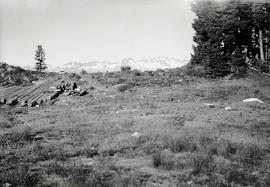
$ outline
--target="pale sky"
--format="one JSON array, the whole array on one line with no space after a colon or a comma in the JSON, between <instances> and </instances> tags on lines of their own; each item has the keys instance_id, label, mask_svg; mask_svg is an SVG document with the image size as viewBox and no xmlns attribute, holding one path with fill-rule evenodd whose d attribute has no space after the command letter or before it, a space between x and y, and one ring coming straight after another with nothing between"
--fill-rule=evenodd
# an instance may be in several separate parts
<instances>
[{"instance_id":1,"label":"pale sky","mask_svg":"<svg viewBox=\"0 0 270 187\"><path fill-rule=\"evenodd\" d=\"M39 44L42 44L46 52L47 63L54 65L60 65L71 61L86 62L98 60L120 61L124 58L131 57L137 59L154 57L164 55L181 59L189 59L192 51L192 37L194 33L192 26L194 15L191 11L190 4L191 0L0 0L0 60L14 65L32 65L35 63L34 58L34 52Z\"/></svg>"}]
</instances>

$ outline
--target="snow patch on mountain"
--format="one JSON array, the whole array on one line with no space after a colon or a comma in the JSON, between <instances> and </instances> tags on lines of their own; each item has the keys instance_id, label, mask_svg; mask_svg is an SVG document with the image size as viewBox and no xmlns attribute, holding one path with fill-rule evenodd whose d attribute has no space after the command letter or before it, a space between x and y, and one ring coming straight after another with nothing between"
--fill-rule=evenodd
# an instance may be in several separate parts
<instances>
[{"instance_id":1,"label":"snow patch on mountain","mask_svg":"<svg viewBox=\"0 0 270 187\"><path fill-rule=\"evenodd\" d=\"M85 63L75 62L71 62L67 63L60 67L58 67L52 66L48 64L48 71L56 71L54 72L60 71L73 72L78 73L84 70L88 72L94 72L119 71L122 65L123 66L129 66L133 69L136 69L141 71L152 70L163 69L181 67L187 64L189 60L180 60L176 58L173 58L165 56L160 56L158 57L141 59L137 60L130 57L124 59L120 62L100 61L93 61Z\"/></svg>"}]
</instances>

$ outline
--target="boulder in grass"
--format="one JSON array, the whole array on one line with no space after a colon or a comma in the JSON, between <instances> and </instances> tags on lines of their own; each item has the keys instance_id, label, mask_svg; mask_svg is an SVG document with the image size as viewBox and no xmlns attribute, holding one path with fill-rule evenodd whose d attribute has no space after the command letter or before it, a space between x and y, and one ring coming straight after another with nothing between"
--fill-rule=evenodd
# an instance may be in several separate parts
<instances>
[{"instance_id":1,"label":"boulder in grass","mask_svg":"<svg viewBox=\"0 0 270 187\"><path fill-rule=\"evenodd\" d=\"M232 107L227 107L224 109L228 111L232 110Z\"/></svg>"},{"instance_id":2,"label":"boulder in grass","mask_svg":"<svg viewBox=\"0 0 270 187\"><path fill-rule=\"evenodd\" d=\"M203 103L204 105L209 107L210 108L215 108L215 105L213 104L207 103Z\"/></svg>"},{"instance_id":3,"label":"boulder in grass","mask_svg":"<svg viewBox=\"0 0 270 187\"><path fill-rule=\"evenodd\" d=\"M9 183L6 183L2 186L5 187L9 187L13 185Z\"/></svg>"},{"instance_id":4,"label":"boulder in grass","mask_svg":"<svg viewBox=\"0 0 270 187\"><path fill-rule=\"evenodd\" d=\"M249 98L242 101L246 103L254 102L258 102L262 104L263 104L265 103L257 98Z\"/></svg>"},{"instance_id":5,"label":"boulder in grass","mask_svg":"<svg viewBox=\"0 0 270 187\"><path fill-rule=\"evenodd\" d=\"M82 90L79 95L82 96L84 96L88 94L88 91L84 90Z\"/></svg>"},{"instance_id":6,"label":"boulder in grass","mask_svg":"<svg viewBox=\"0 0 270 187\"><path fill-rule=\"evenodd\" d=\"M139 138L141 135L141 133L135 132L130 136L137 138Z\"/></svg>"}]
</instances>

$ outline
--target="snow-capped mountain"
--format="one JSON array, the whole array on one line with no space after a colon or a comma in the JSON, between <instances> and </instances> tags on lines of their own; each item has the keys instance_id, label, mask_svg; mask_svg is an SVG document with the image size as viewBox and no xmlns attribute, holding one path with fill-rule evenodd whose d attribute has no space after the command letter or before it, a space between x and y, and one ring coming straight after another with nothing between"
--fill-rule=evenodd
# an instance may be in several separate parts
<instances>
[{"instance_id":1,"label":"snow-capped mountain","mask_svg":"<svg viewBox=\"0 0 270 187\"><path fill-rule=\"evenodd\" d=\"M71 62L67 63L60 67L55 67L48 64L48 71L56 71L54 72L60 71L73 72L78 73L84 70L88 72L94 72L119 71L122 65L123 66L129 66L133 69L142 70L140 71L152 70L161 69L172 68L181 67L187 64L189 62L186 60L180 60L176 58L173 58L164 56L160 56L160 57L151 58L147 59L142 59L136 60L132 58L126 58L124 59L120 62L98 61L93 61L85 63L75 62Z\"/></svg>"},{"instance_id":2,"label":"snow-capped mountain","mask_svg":"<svg viewBox=\"0 0 270 187\"><path fill-rule=\"evenodd\" d=\"M187 60L181 60L174 58L164 56L160 56L158 57L146 59L135 60L131 58L127 58L122 60L122 64L121 65L129 66L133 69L142 70L140 71L151 70L164 69L168 68L172 68L181 67L187 64Z\"/></svg>"}]
</instances>

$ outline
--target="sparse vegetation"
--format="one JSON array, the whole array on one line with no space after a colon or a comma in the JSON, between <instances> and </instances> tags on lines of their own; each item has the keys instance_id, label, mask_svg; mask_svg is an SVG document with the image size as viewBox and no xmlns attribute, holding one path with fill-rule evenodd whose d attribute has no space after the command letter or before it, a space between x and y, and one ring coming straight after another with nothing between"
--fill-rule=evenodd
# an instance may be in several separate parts
<instances>
[{"instance_id":1,"label":"sparse vegetation","mask_svg":"<svg viewBox=\"0 0 270 187\"><path fill-rule=\"evenodd\" d=\"M227 1L195 0L191 8L197 16L193 25L195 32L194 40L197 44L194 48L191 62L184 67L172 69L159 69L155 71L144 71L134 70L127 66L122 66L118 72L90 73L82 70L80 74L59 72L64 78L78 81L78 85L69 83L65 85L54 84L51 88L65 93L52 101L49 105L38 104L36 108L2 105L0 102L0 186L16 186L29 187L33 186L94 187L162 187L176 186L191 187L265 187L270 186L270 82L270 78L261 72L269 73L270 44L269 39L270 4L267 0L255 1L225 0ZM29 85L44 78L56 75L40 71L46 69L44 48L40 44L35 55L37 71L29 71L0 62L0 86ZM29 91L20 90L17 96L12 94L15 90L0 90L3 95L18 98L22 97L19 93L24 93L27 97L34 92L30 99L40 99L51 85L49 81ZM261 100L249 102L242 102L248 98ZM62 79L54 79L58 82L65 83ZM255 71L247 66L256 67Z\"/></svg>"},{"instance_id":2,"label":"sparse vegetation","mask_svg":"<svg viewBox=\"0 0 270 187\"><path fill-rule=\"evenodd\" d=\"M21 68L16 66L12 66L5 63L0 63L0 72L2 72L2 74L0 76L0 85L3 86L12 86L17 85L17 86L21 85L23 86L32 85L33 83L34 82L45 78L49 76L53 76L54 74L55 73L46 74L42 72L25 70Z\"/></svg>"},{"instance_id":3,"label":"sparse vegetation","mask_svg":"<svg viewBox=\"0 0 270 187\"><path fill-rule=\"evenodd\" d=\"M194 78L185 74L190 71L184 68L183 70L163 70L135 73L131 71L127 77L125 72L119 72L103 74L83 74L79 77L91 83L91 97L79 97L61 98L59 103L50 108L42 107L25 111L21 109L2 109L0 115L0 127L3 131L0 135L1 150L0 155L0 184L8 183L13 185L32 186L42 185L53 186L61 185L66 186L154 186L162 185L187 186L268 186L270 182L268 177L270 173L269 162L269 112L266 86L268 78L253 71L244 79L236 80L219 80L211 81L201 78ZM249 104L242 103L242 99L255 96L262 99L266 104L253 103ZM139 79L136 85L129 77L133 75ZM163 83L167 78L172 86L163 87ZM234 109L230 111L224 110L225 106L230 106ZM206 103L215 103L212 108L204 105ZM177 82L179 75L181 75L182 82Z\"/></svg>"},{"instance_id":4,"label":"sparse vegetation","mask_svg":"<svg viewBox=\"0 0 270 187\"><path fill-rule=\"evenodd\" d=\"M122 72L130 72L131 71L131 67L129 66L121 66L121 68L120 68Z\"/></svg>"}]
</instances>

